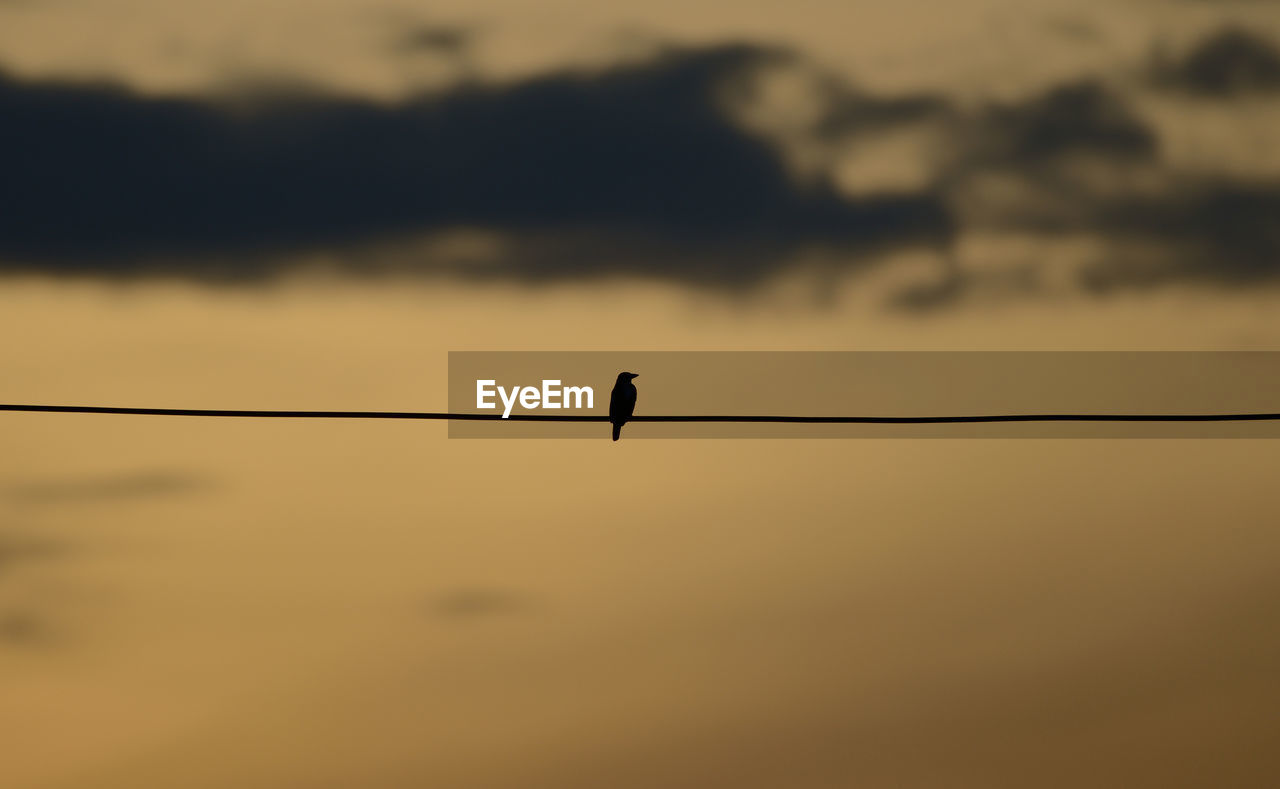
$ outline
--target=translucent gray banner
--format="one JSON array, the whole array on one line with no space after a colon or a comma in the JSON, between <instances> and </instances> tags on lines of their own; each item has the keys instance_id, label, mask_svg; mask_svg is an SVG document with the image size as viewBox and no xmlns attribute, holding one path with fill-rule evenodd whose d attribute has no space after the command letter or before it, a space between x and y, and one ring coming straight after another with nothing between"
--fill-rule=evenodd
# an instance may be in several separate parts
<instances>
[{"instance_id":1,"label":"translucent gray banner","mask_svg":"<svg viewBox=\"0 0 1280 789\"><path fill-rule=\"evenodd\" d=\"M450 438L610 438L609 397L619 372L637 373L635 417L622 428L623 440L659 438L1280 438L1280 418L1265 418L1280 410L1280 352L611 352L450 352L449 357L449 412L482 417L480 421L450 420ZM821 420L936 420L930 421L816 421Z\"/></svg>"}]
</instances>

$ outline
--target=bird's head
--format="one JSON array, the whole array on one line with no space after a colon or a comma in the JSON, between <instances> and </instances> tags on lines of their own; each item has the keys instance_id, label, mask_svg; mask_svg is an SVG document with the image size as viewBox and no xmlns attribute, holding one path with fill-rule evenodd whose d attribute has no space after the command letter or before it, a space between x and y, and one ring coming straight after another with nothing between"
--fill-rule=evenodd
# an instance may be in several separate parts
<instances>
[{"instance_id":1,"label":"bird's head","mask_svg":"<svg viewBox=\"0 0 1280 789\"><path fill-rule=\"evenodd\" d=\"M621 382L627 382L639 376L637 374L629 372L620 372L616 381Z\"/></svg>"}]
</instances>

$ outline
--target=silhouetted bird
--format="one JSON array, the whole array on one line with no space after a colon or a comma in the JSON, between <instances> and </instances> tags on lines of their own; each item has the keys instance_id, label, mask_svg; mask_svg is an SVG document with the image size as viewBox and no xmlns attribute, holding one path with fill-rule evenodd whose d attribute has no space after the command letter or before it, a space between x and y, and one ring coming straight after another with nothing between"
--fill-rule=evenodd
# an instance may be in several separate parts
<instances>
[{"instance_id":1,"label":"silhouetted bird","mask_svg":"<svg viewBox=\"0 0 1280 789\"><path fill-rule=\"evenodd\" d=\"M635 386L631 381L639 375L629 372L620 372L610 397L609 415L612 426L612 435L614 442L619 439L622 427L633 414L637 398L637 391Z\"/></svg>"}]
</instances>

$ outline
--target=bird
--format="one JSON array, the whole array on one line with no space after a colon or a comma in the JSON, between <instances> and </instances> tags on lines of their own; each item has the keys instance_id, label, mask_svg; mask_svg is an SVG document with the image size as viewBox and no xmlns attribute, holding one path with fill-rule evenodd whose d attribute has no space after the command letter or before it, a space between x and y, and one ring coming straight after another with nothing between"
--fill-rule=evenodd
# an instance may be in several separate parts
<instances>
[{"instance_id":1,"label":"bird","mask_svg":"<svg viewBox=\"0 0 1280 789\"><path fill-rule=\"evenodd\" d=\"M637 390L632 381L638 374L627 372L620 372L611 393L609 408L609 418L612 425L612 435L613 441L618 441L622 427L633 414L637 398Z\"/></svg>"}]
</instances>

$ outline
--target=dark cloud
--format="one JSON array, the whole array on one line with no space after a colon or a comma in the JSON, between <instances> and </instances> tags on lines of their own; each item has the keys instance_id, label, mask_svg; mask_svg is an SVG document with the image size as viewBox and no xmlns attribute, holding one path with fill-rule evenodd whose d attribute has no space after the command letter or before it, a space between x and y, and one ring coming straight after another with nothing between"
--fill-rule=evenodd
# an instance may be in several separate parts
<instances>
[{"instance_id":1,"label":"dark cloud","mask_svg":"<svg viewBox=\"0 0 1280 789\"><path fill-rule=\"evenodd\" d=\"M1007 208L1001 230L1028 233L1046 243L1039 251L1047 254L1056 238L1087 238L1099 243L1090 261L1081 261L1075 279L1087 292L1101 293L1122 289L1149 288L1179 283L1239 288L1268 285L1280 281L1280 197L1280 182L1249 185L1225 181L1198 181L1193 179L1175 182L1150 194L1125 196L1064 189L1062 183L1048 182L1048 188L1059 189L1057 205L1031 200L1035 206ZM940 277L903 288L893 296L897 306L916 311L938 310L972 298L1023 298L1045 293L1047 265L1032 251L1028 258L971 270L952 264Z\"/></svg>"},{"instance_id":2,"label":"dark cloud","mask_svg":"<svg viewBox=\"0 0 1280 789\"><path fill-rule=\"evenodd\" d=\"M1113 203L1102 207L1098 221L1105 233L1117 239L1144 242L1153 254L1114 255L1086 272L1084 282L1094 289L1103 290L1121 286L1155 285L1177 280L1195 280L1234 285L1247 285L1280 278L1280 187L1280 183L1247 185L1223 182L1182 184L1162 195Z\"/></svg>"},{"instance_id":3,"label":"dark cloud","mask_svg":"<svg viewBox=\"0 0 1280 789\"><path fill-rule=\"evenodd\" d=\"M1180 59L1170 62L1158 62L1154 67L1156 79L1161 84L1208 96L1232 96L1250 92L1280 90L1280 52L1274 42L1263 36L1241 28L1228 28L1216 32L1200 42Z\"/></svg>"},{"instance_id":4,"label":"dark cloud","mask_svg":"<svg viewBox=\"0 0 1280 789\"><path fill-rule=\"evenodd\" d=\"M1049 242L1065 237L1091 239L1101 251L1083 269L1079 280L1091 292L1183 282L1242 287L1280 280L1280 181L1258 178L1246 181L1228 175L1182 175L1162 160L1159 131L1134 108L1128 97L1098 80L1085 80L1052 87L1027 99L983 107L953 123L953 165L939 185L965 231L1019 234ZM935 280L913 285L895 294L897 306L924 311L948 306L977 294L1025 297L1043 291L1045 263L1032 258L968 270L952 261ZM980 188L995 178L994 199Z\"/></svg>"},{"instance_id":5,"label":"dark cloud","mask_svg":"<svg viewBox=\"0 0 1280 789\"><path fill-rule=\"evenodd\" d=\"M1152 159L1158 151L1158 138L1148 125L1135 115L1120 96L1097 80L1084 80L1054 87L1022 102L996 105L981 112L968 155L982 167L1023 168L1074 155L1131 159Z\"/></svg>"},{"instance_id":6,"label":"dark cloud","mask_svg":"<svg viewBox=\"0 0 1280 789\"><path fill-rule=\"evenodd\" d=\"M246 108L193 99L142 97L116 87L0 81L0 167L7 177L0 210L0 257L11 267L100 274L171 273L252 278L269 272L267 254L383 241L463 227L490 230L517 238L546 237L608 244L613 253L585 264L582 254L527 254L497 263L499 273L537 280L625 272L736 284L774 270L797 248L946 242L952 231L947 210L935 195L844 200L827 181L800 183L792 177L777 146L742 129L725 106L735 91L745 92L757 71L789 57L777 50L744 45L668 51L652 60L595 72L562 71L503 86L468 86L390 107L356 99L297 97ZM699 271L700 260L720 259ZM644 262L628 251L644 249Z\"/></svg>"},{"instance_id":7,"label":"dark cloud","mask_svg":"<svg viewBox=\"0 0 1280 789\"><path fill-rule=\"evenodd\" d=\"M925 93L896 96L878 96L850 90L836 82L825 91L825 109L812 130L817 137L828 140L888 132L917 122L936 122L953 119L957 113L952 103L942 96Z\"/></svg>"},{"instance_id":8,"label":"dark cloud","mask_svg":"<svg viewBox=\"0 0 1280 789\"><path fill-rule=\"evenodd\" d=\"M933 307L961 298L987 281L955 266L950 245L958 233L996 229L1041 236L1084 235L1116 248L1087 280L1092 287L1189 279L1224 284L1256 283L1280 273L1274 186L1173 177L1161 159L1160 135L1123 94L1100 77L1054 85L1027 98L969 106L935 94L873 95L826 75L816 78L819 111L807 133L825 150L930 126L941 148L935 173L908 192L847 195L824 174L801 176L789 165L787 142L752 130L739 111L759 98L760 78L789 68L810 69L795 52L766 46L730 45L664 50L648 59L595 70L562 70L500 85L471 82L395 104L279 89L266 100L145 97L116 86L0 79L0 171L0 270L120 276L170 275L255 282L316 250L335 251L351 272L420 272L536 283L607 276L653 277L720 288L750 287L799 259L823 258L863 266L880 250L922 245L939 253L944 279L903 294L904 307ZM1167 73L1210 91L1266 86L1280 71L1269 43L1229 30L1208 40ZM452 52L468 46L461 30L423 28L403 40L405 46ZM997 277L1000 291L1033 292L1040 282L1034 264ZM486 239L477 251L443 252L441 242L462 233ZM1124 249L1165 245L1170 251L1153 259L1127 260ZM1133 194L1122 185L1130 173L1164 185ZM27 500L75 499L78 493L27 492ZM999 199L987 202L979 187L1000 180Z\"/></svg>"},{"instance_id":9,"label":"dark cloud","mask_svg":"<svg viewBox=\"0 0 1280 789\"><path fill-rule=\"evenodd\" d=\"M1090 289L1159 284L1187 280L1223 285L1250 286L1280 275L1280 183L1244 182L1224 176L1179 176L1160 160L1159 134L1119 95L1098 82L1082 82L1055 88L1018 105L988 111L979 126L981 143L974 144L969 166L979 173L996 170L1015 174L1022 184L1011 191L1013 198L996 212L1005 227L1047 235L1086 235L1104 242L1108 249L1083 277ZM1026 266L994 276L1034 292L1037 278ZM953 281L934 293L952 297L964 289ZM1137 174L1138 188L1126 185L1126 174ZM1102 168L1082 167L1082 159L1091 159Z\"/></svg>"}]
</instances>

